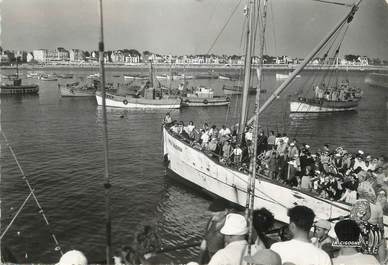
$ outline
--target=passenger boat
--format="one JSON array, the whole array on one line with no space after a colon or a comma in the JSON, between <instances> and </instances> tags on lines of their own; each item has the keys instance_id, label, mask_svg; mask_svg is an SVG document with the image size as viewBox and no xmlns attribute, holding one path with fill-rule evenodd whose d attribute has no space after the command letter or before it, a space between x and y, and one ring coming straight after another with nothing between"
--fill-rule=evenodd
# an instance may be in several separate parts
<instances>
[{"instance_id":1,"label":"passenger boat","mask_svg":"<svg viewBox=\"0 0 388 265\"><path fill-rule=\"evenodd\" d=\"M283 80L289 78L290 74L291 73L287 74L284 74L276 73L276 80ZM302 75L297 75L296 78L300 78L301 76Z\"/></svg>"},{"instance_id":2,"label":"passenger boat","mask_svg":"<svg viewBox=\"0 0 388 265\"><path fill-rule=\"evenodd\" d=\"M330 112L334 112L351 111L356 109L359 104L360 98L356 98L352 100L344 101L335 101L324 99L325 98L320 99L312 98L298 97L298 98L290 102L290 113L311 113Z\"/></svg>"},{"instance_id":3,"label":"passenger boat","mask_svg":"<svg viewBox=\"0 0 388 265\"><path fill-rule=\"evenodd\" d=\"M182 74L170 75L166 74L162 74L160 75L156 75L156 78L159 80L178 80L189 79L193 79L194 77L194 76Z\"/></svg>"},{"instance_id":4,"label":"passenger boat","mask_svg":"<svg viewBox=\"0 0 388 265\"><path fill-rule=\"evenodd\" d=\"M58 88L60 89L61 96L64 97L94 97L97 89L97 85L80 84L79 82L63 85L64 84L58 84Z\"/></svg>"},{"instance_id":5,"label":"passenger boat","mask_svg":"<svg viewBox=\"0 0 388 265\"><path fill-rule=\"evenodd\" d=\"M249 174L227 166L202 151L195 148L183 138L173 132L165 125L163 129L163 149L164 159L169 175L180 181L197 187L211 196L223 198L231 202L245 207L251 198L255 208L265 207L271 210L276 220L286 223L290 222L286 211L296 205L304 205L313 209L318 219L334 220L349 215L351 206L344 203L323 198L311 193L305 192L277 183L262 175L256 173L256 159L252 159L254 166ZM335 33L351 21L358 8L359 1L334 28L305 59L281 85L276 89L263 105L258 106L258 98L256 98L256 116L246 121L246 100L244 99L239 128L245 128L245 125L254 121L254 130L258 129L258 116L270 106L313 58L332 38ZM244 94L247 94L250 81L250 71L245 71L245 79L249 82L244 82ZM248 44L245 60L247 69L251 68L250 48ZM246 9L249 10L248 21L252 19L252 5ZM387 234L388 216L384 216L384 225ZM256 70L261 78L262 65ZM256 183L252 186L252 178L260 178ZM256 136L253 145L256 148ZM256 25L252 21L249 25ZM251 33L247 33L248 40Z\"/></svg>"},{"instance_id":6,"label":"passenger boat","mask_svg":"<svg viewBox=\"0 0 388 265\"><path fill-rule=\"evenodd\" d=\"M182 106L193 107L198 107L219 106L224 106L229 105L230 101L230 97L226 97L214 96L214 90L210 88L199 86L191 93L186 93L182 98Z\"/></svg>"},{"instance_id":7,"label":"passenger boat","mask_svg":"<svg viewBox=\"0 0 388 265\"><path fill-rule=\"evenodd\" d=\"M43 74L40 72L28 72L26 75L27 78L34 78L39 79L39 76Z\"/></svg>"},{"instance_id":8,"label":"passenger boat","mask_svg":"<svg viewBox=\"0 0 388 265\"><path fill-rule=\"evenodd\" d=\"M370 86L375 87L377 87L388 88L388 74L380 73L369 73L365 78L364 82Z\"/></svg>"},{"instance_id":9,"label":"passenger boat","mask_svg":"<svg viewBox=\"0 0 388 265\"><path fill-rule=\"evenodd\" d=\"M231 76L223 74L220 74L218 77L218 79L223 80L230 80L233 78Z\"/></svg>"}]
</instances>

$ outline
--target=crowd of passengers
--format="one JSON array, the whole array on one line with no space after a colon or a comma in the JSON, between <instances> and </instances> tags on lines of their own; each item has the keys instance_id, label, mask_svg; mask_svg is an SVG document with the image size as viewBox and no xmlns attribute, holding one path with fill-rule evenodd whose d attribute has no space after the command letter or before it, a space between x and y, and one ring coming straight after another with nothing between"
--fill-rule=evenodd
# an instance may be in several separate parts
<instances>
[{"instance_id":1,"label":"crowd of passengers","mask_svg":"<svg viewBox=\"0 0 388 265\"><path fill-rule=\"evenodd\" d=\"M258 134L257 145L257 172L275 181L304 191L313 193L327 199L341 201L351 204L355 202L361 193L366 193L384 202L383 207L388 208L385 198L388 193L388 177L386 173L384 156L374 157L360 150L356 153L350 153L342 147L333 149L326 144L314 153L308 144L298 142L296 138L290 139L286 133L281 134L270 131L268 136L264 134L264 130L260 129ZM220 128L215 125L210 126L206 123L197 128L191 120L187 125L182 121L172 121L168 114L164 121L175 135L219 162L235 169L249 173L253 151L253 127L247 127L242 135L242 140L238 142L238 132L236 127L229 128L224 125Z\"/></svg>"}]
</instances>

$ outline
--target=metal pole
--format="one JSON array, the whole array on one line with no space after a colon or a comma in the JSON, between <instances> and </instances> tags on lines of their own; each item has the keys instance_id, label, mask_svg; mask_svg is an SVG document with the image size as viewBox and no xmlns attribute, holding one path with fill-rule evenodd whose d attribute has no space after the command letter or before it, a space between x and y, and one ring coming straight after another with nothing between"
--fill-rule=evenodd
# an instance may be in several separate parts
<instances>
[{"instance_id":1,"label":"metal pole","mask_svg":"<svg viewBox=\"0 0 388 265\"><path fill-rule=\"evenodd\" d=\"M245 57L244 70L244 82L242 98L242 108L240 121L239 128L239 140L241 141L244 131L246 123L247 117L247 108L248 90L250 86L251 72L252 45L254 41L254 34L252 34L253 24L254 6L253 0L248 0L247 8L248 16L247 26L246 43Z\"/></svg>"},{"instance_id":2,"label":"metal pole","mask_svg":"<svg viewBox=\"0 0 388 265\"><path fill-rule=\"evenodd\" d=\"M108 265L110 264L111 248L111 225L110 202L110 189L111 187L109 173L109 160L108 137L107 121L106 106L106 101L105 80L104 57L104 46L103 23L103 5L102 0L99 0L99 6L100 28L100 40L98 45L99 47L99 57L101 80L102 99L103 121L103 129L104 149L105 181L104 185L105 191L106 230L106 264Z\"/></svg>"},{"instance_id":3,"label":"metal pole","mask_svg":"<svg viewBox=\"0 0 388 265\"><path fill-rule=\"evenodd\" d=\"M260 114L276 99L277 99L280 94L295 78L304 68L310 61L321 49L331 38L340 28L344 23L350 23L354 15L358 9L358 7L362 0L358 0L360 1L352 7L352 8L346 15L325 38L321 40L321 41L316 47L305 59L292 73L289 78L282 83L273 93L261 107L258 114ZM252 116L247 123L251 123L254 119Z\"/></svg>"}]
</instances>

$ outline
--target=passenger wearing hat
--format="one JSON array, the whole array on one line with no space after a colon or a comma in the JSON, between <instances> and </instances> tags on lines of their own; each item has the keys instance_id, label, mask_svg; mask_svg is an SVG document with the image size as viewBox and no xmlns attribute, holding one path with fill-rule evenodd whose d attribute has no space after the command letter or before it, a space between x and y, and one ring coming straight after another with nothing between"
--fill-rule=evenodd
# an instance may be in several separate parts
<instances>
[{"instance_id":1,"label":"passenger wearing hat","mask_svg":"<svg viewBox=\"0 0 388 265\"><path fill-rule=\"evenodd\" d=\"M328 235L328 234L331 228L331 223L328 221L323 219L319 219L314 225L315 229L314 234L316 236L311 239L312 243L317 247L321 249L324 244L331 244L335 240Z\"/></svg>"},{"instance_id":2,"label":"passenger wearing hat","mask_svg":"<svg viewBox=\"0 0 388 265\"><path fill-rule=\"evenodd\" d=\"M346 264L347 265L357 265L361 264L376 265L380 264L374 256L365 254L359 253L355 247L359 244L360 233L360 229L358 225L355 221L351 220L342 220L337 223L334 228L338 239L338 244L340 247L339 255L332 260L334 265ZM351 243L354 242L354 244Z\"/></svg>"},{"instance_id":3,"label":"passenger wearing hat","mask_svg":"<svg viewBox=\"0 0 388 265\"><path fill-rule=\"evenodd\" d=\"M87 265L88 263L86 258L83 253L77 250L71 250L62 255L62 256L59 261L56 265Z\"/></svg>"},{"instance_id":4,"label":"passenger wearing hat","mask_svg":"<svg viewBox=\"0 0 388 265\"><path fill-rule=\"evenodd\" d=\"M331 260L327 253L313 245L310 240L309 233L314 221L315 215L311 209L305 206L300 206L298 205L288 210L288 215L290 219L289 226L290 231L293 237L291 240L276 243L271 246L271 249L279 254L283 263L289 262L298 265L331 265Z\"/></svg>"},{"instance_id":5,"label":"passenger wearing hat","mask_svg":"<svg viewBox=\"0 0 388 265\"><path fill-rule=\"evenodd\" d=\"M209 265L238 265L243 264L243 258L247 251L248 243L245 238L248 232L248 228L247 223L245 217L239 214L231 213L226 216L224 225L220 231L224 236L226 246L215 253L208 264ZM252 253L256 252L256 248L252 248Z\"/></svg>"}]
</instances>

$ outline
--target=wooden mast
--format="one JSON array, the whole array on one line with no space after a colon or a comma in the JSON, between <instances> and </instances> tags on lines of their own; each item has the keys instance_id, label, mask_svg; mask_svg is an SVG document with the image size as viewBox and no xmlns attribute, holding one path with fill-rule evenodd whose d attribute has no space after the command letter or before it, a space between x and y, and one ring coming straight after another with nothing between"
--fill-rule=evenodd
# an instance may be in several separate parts
<instances>
[{"instance_id":1,"label":"wooden mast","mask_svg":"<svg viewBox=\"0 0 388 265\"><path fill-rule=\"evenodd\" d=\"M244 83L242 97L242 108L239 126L238 130L239 134L239 141L242 141L242 136L244 132L245 127L247 118L247 108L248 90L250 86L251 76L251 60L253 47L254 37L253 31L254 23L253 18L255 10L254 9L254 0L247 0L247 4L246 8L248 18L247 22L246 45L245 53L244 70Z\"/></svg>"},{"instance_id":2,"label":"wooden mast","mask_svg":"<svg viewBox=\"0 0 388 265\"><path fill-rule=\"evenodd\" d=\"M103 22L103 5L102 0L99 0L99 6L100 28L100 38L98 46L99 46L99 56L100 70L101 80L102 98L103 120L103 128L104 150L104 175L105 181L104 185L105 191L105 201L106 235L106 264L110 265L111 249L111 224L110 201L110 188L111 188L109 172L109 160L108 137L106 105L105 77L104 58L104 45Z\"/></svg>"}]
</instances>

